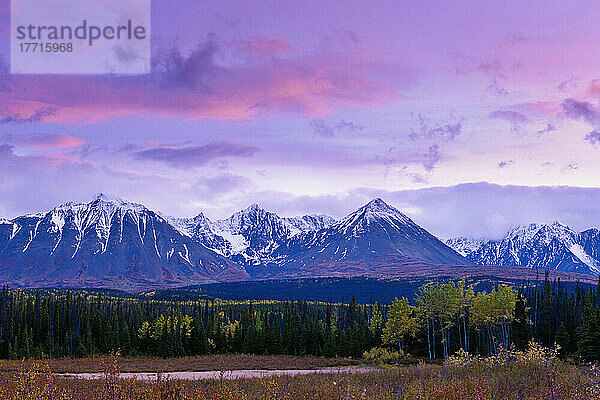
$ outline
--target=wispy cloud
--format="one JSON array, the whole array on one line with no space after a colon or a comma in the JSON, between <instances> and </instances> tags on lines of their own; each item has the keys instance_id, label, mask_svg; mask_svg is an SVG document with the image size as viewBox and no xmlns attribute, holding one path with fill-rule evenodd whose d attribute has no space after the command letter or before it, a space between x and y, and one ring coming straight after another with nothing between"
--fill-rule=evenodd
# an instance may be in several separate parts
<instances>
[{"instance_id":1,"label":"wispy cloud","mask_svg":"<svg viewBox=\"0 0 600 400\"><path fill-rule=\"evenodd\" d=\"M327 124L322 118L316 118L311 120L309 124L313 134L320 136L329 138L333 137L336 132L348 131L353 133L362 131L364 128L364 126L351 122L345 120L341 120L336 123L332 125Z\"/></svg>"},{"instance_id":2,"label":"wispy cloud","mask_svg":"<svg viewBox=\"0 0 600 400\"><path fill-rule=\"evenodd\" d=\"M21 112L11 113L8 110L3 113L0 109L0 124L21 123L35 122L39 122L43 120L53 116L56 112L56 108L52 106L37 109L27 115L22 114Z\"/></svg>"},{"instance_id":3,"label":"wispy cloud","mask_svg":"<svg viewBox=\"0 0 600 400\"><path fill-rule=\"evenodd\" d=\"M600 130L596 129L595 129L591 131L585 136L585 140L588 142L593 146L599 145L600 143Z\"/></svg>"},{"instance_id":4,"label":"wispy cloud","mask_svg":"<svg viewBox=\"0 0 600 400\"><path fill-rule=\"evenodd\" d=\"M478 72L491 77L502 78L506 78L507 72L510 68L507 64L505 60L499 57L488 58L468 57L461 57L461 62L455 69L456 74L467 74L469 73Z\"/></svg>"},{"instance_id":5,"label":"wispy cloud","mask_svg":"<svg viewBox=\"0 0 600 400\"><path fill-rule=\"evenodd\" d=\"M416 118L417 122L417 126L410 131L409 138L414 141L421 138L441 140L452 141L462 133L463 126L462 121L457 121L453 120L449 122L438 122L421 114L417 114Z\"/></svg>"},{"instance_id":6,"label":"wispy cloud","mask_svg":"<svg viewBox=\"0 0 600 400\"><path fill-rule=\"evenodd\" d=\"M528 116L518 111L506 110L497 110L488 114L489 119L490 118L502 120L509 122L511 126L511 130L516 133L522 133L525 125L530 121Z\"/></svg>"},{"instance_id":7,"label":"wispy cloud","mask_svg":"<svg viewBox=\"0 0 600 400\"><path fill-rule=\"evenodd\" d=\"M557 89L561 91L566 91L577 86L574 75L573 74L570 78L562 81L557 85Z\"/></svg>"},{"instance_id":8,"label":"wispy cloud","mask_svg":"<svg viewBox=\"0 0 600 400\"><path fill-rule=\"evenodd\" d=\"M364 130L365 128L364 126L351 122L345 120L341 120L334 125L335 129L340 130L347 130L353 132L358 132Z\"/></svg>"},{"instance_id":9,"label":"wispy cloud","mask_svg":"<svg viewBox=\"0 0 600 400\"><path fill-rule=\"evenodd\" d=\"M19 135L11 134L0 135L0 142L10 143L16 146L37 148L40 149L62 149L82 146L88 142L80 138L68 135L44 133L39 134L23 134Z\"/></svg>"},{"instance_id":10,"label":"wispy cloud","mask_svg":"<svg viewBox=\"0 0 600 400\"><path fill-rule=\"evenodd\" d=\"M309 124L313 134L324 137L333 137L334 133L334 131L332 127L326 124L324 120L319 118L320 119L313 119Z\"/></svg>"},{"instance_id":11,"label":"wispy cloud","mask_svg":"<svg viewBox=\"0 0 600 400\"><path fill-rule=\"evenodd\" d=\"M544 134L556 131L557 129L555 125L551 123L547 123L546 127L537 131L538 135L544 135Z\"/></svg>"},{"instance_id":12,"label":"wispy cloud","mask_svg":"<svg viewBox=\"0 0 600 400\"><path fill-rule=\"evenodd\" d=\"M234 60L227 62L230 49L212 34L189 53L175 46L156 51L152 74L145 76L12 76L9 91L0 91L0 104L11 104L12 115L4 115L3 123L45 120L73 122L78 124L133 114L182 115L191 118L243 119L262 112L279 113L295 113L314 116L324 115L340 105L369 105L386 104L399 99L398 90L414 83L413 73L401 65L385 62L357 47L335 51L331 49L279 56L286 47L280 40L263 37L252 39L242 47L247 52L265 52L274 56L254 59L250 62L240 62L248 54L233 54ZM31 106L32 101L46 106L30 116L23 110Z\"/></svg>"},{"instance_id":13,"label":"wispy cloud","mask_svg":"<svg viewBox=\"0 0 600 400\"><path fill-rule=\"evenodd\" d=\"M595 126L600 122L600 111L596 106L591 103L587 101L581 101L574 99L567 99L562 102L562 107L564 114L568 117L575 119L581 119Z\"/></svg>"},{"instance_id":14,"label":"wispy cloud","mask_svg":"<svg viewBox=\"0 0 600 400\"><path fill-rule=\"evenodd\" d=\"M162 147L147 149L133 153L134 158L140 160L161 162L173 167L180 168L188 168L192 166L201 166L206 164L211 161L231 157L249 157L255 154L259 149L255 147L236 143L226 142L218 142L200 146L192 146L175 148L169 147Z\"/></svg>"},{"instance_id":15,"label":"wispy cloud","mask_svg":"<svg viewBox=\"0 0 600 400\"><path fill-rule=\"evenodd\" d=\"M487 87L487 90L491 93L498 96L502 96L503 97L508 95L509 91L504 87L499 84L497 79L495 78L494 78Z\"/></svg>"},{"instance_id":16,"label":"wispy cloud","mask_svg":"<svg viewBox=\"0 0 600 400\"><path fill-rule=\"evenodd\" d=\"M502 169L503 168L508 167L506 166L511 166L515 164L515 161L513 160L509 160L505 161L501 161L498 165L498 168Z\"/></svg>"},{"instance_id":17,"label":"wispy cloud","mask_svg":"<svg viewBox=\"0 0 600 400\"><path fill-rule=\"evenodd\" d=\"M582 120L591 125L594 129L586 134L584 140L595 147L600 143L600 108L588 101L581 101L573 99L566 99L562 104L564 114L569 118Z\"/></svg>"},{"instance_id":18,"label":"wispy cloud","mask_svg":"<svg viewBox=\"0 0 600 400\"><path fill-rule=\"evenodd\" d=\"M291 51L292 47L287 41L281 38L277 38L267 37L263 35L256 35L246 40L240 40L233 45L239 47L241 51L251 54L273 57L281 53L286 53Z\"/></svg>"},{"instance_id":19,"label":"wispy cloud","mask_svg":"<svg viewBox=\"0 0 600 400\"><path fill-rule=\"evenodd\" d=\"M429 147L427 151L424 155L422 163L423 167L426 171L432 171L439 162L441 161L442 157L439 145L436 144Z\"/></svg>"}]
</instances>

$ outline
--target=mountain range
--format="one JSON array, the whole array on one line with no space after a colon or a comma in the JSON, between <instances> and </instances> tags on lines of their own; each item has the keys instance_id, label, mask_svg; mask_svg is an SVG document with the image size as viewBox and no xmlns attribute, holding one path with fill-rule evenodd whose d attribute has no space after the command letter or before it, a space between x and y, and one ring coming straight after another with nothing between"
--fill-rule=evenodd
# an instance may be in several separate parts
<instances>
[{"instance_id":1,"label":"mountain range","mask_svg":"<svg viewBox=\"0 0 600 400\"><path fill-rule=\"evenodd\" d=\"M596 276L600 274L600 231L595 228L589 229L582 232L577 232L559 222L555 222L551 224L532 224L515 227L499 240L476 240L465 238L456 238L445 241L448 245L476 265L486 265L517 266L546 269L558 271L579 273Z\"/></svg>"},{"instance_id":2,"label":"mountain range","mask_svg":"<svg viewBox=\"0 0 600 400\"><path fill-rule=\"evenodd\" d=\"M23 287L57 286L110 287L125 289L140 289L245 280L354 275L388 276L404 266L467 265L471 262L422 228L405 215L380 199L375 199L339 221L325 215L308 215L290 218L282 217L253 205L223 220L212 221L201 213L192 218L173 218L151 210L140 204L128 202L114 196L100 194L88 203L65 203L45 213L24 215L10 220L0 218L0 282Z\"/></svg>"},{"instance_id":3,"label":"mountain range","mask_svg":"<svg viewBox=\"0 0 600 400\"><path fill-rule=\"evenodd\" d=\"M600 232L597 228L578 233L559 222L515 227L500 240L449 239L444 243L421 227L400 211L376 198L340 220L321 214L284 218L255 204L224 219L213 221L201 213L191 218L174 218L149 209L143 205L126 201L114 196L100 194L89 202L62 204L45 213L29 214L12 219L0 219L0 283L23 287L103 287L138 290L221 282L303 278L363 276L385 278L429 275L439 273L460 276L480 273L506 274L509 266L536 268L595 276L600 275ZM500 272L497 266L505 266L505 271Z\"/></svg>"}]
</instances>

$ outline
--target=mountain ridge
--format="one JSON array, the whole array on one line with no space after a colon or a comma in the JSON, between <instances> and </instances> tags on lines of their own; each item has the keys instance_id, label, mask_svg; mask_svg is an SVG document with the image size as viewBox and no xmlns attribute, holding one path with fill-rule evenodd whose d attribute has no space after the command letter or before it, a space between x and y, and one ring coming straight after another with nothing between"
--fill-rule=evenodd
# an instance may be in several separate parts
<instances>
[{"instance_id":1,"label":"mountain ridge","mask_svg":"<svg viewBox=\"0 0 600 400\"><path fill-rule=\"evenodd\" d=\"M509 230L503 238L496 240L474 240L462 238L449 239L446 243L478 265L522 266L532 268L540 268L560 271L581 273L596 276L600 275L600 233L595 227L581 232L577 232L566 225L556 221L549 224L532 223L527 225L520 225ZM464 246L470 240L471 246Z\"/></svg>"},{"instance_id":2,"label":"mountain ridge","mask_svg":"<svg viewBox=\"0 0 600 400\"><path fill-rule=\"evenodd\" d=\"M283 217L254 204L223 219L211 221L202 211L190 218L174 218L152 210L141 204L124 200L116 196L101 193L88 202L67 202L42 213L28 214L11 219L0 219L0 282L26 287L41 286L63 286L127 288L153 288L183 286L202 283L265 279L287 279L334 276L366 276L387 278L401 275L408 270L441 270L443 266L468 267L471 272L475 265L501 265L541 267L596 276L600 270L600 230L591 229L578 233L561 224L533 224L511 230L504 242L480 241L462 238L442 242L403 213L378 197L338 220L323 214Z\"/></svg>"},{"instance_id":3,"label":"mountain ridge","mask_svg":"<svg viewBox=\"0 0 600 400\"><path fill-rule=\"evenodd\" d=\"M386 268L397 272L407 265L466 264L470 263L393 207L376 198L339 221L321 213L294 217L281 217L254 204L225 218L213 222L201 212L191 218L174 218L154 211L141 204L128 201L116 196L100 193L88 202L68 202L41 213L20 216L11 220L3 219L0 225L0 282L24 286L61 285L123 287L162 287L235 280L274 279L280 276L326 276L334 274L386 274ZM337 240L337 244L329 243L330 250L320 257L314 255L314 237ZM422 238L429 242L424 245L418 244ZM290 254L284 254L284 249L290 249Z\"/></svg>"},{"instance_id":4,"label":"mountain ridge","mask_svg":"<svg viewBox=\"0 0 600 400\"><path fill-rule=\"evenodd\" d=\"M216 275L244 278L248 275L231 261L208 250L201 244L188 239L178 233L164 218L140 204L127 202L117 198L100 194L88 203L67 202L47 212L13 218L0 232L0 266L1 276L4 281L18 282L27 286L48 281L61 282L109 281L124 276L124 285L134 285L144 283L211 281ZM7 225L12 233L7 235Z\"/></svg>"}]
</instances>

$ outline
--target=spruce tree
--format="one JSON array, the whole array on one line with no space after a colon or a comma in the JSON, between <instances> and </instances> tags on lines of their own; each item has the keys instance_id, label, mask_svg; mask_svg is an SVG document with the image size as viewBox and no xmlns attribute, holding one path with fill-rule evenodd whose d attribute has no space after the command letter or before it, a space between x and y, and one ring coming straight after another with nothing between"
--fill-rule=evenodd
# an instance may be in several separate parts
<instances>
[{"instance_id":1,"label":"spruce tree","mask_svg":"<svg viewBox=\"0 0 600 400\"><path fill-rule=\"evenodd\" d=\"M570 336L565 327L564 323L561 323L555 337L555 344L560 347L559 354L562 358L566 357L568 355L568 351Z\"/></svg>"},{"instance_id":2,"label":"spruce tree","mask_svg":"<svg viewBox=\"0 0 600 400\"><path fill-rule=\"evenodd\" d=\"M514 345L517 350L525 350L527 347L530 339L529 324L527 318L525 302L521 292L519 291L515 305L514 318L512 324L512 340Z\"/></svg>"},{"instance_id":3,"label":"spruce tree","mask_svg":"<svg viewBox=\"0 0 600 400\"><path fill-rule=\"evenodd\" d=\"M598 308L594 303L592 296L587 295L584 299L584 310L583 323L579 330L579 334L578 349L576 355L585 361L591 361L600 360L600 336L598 316Z\"/></svg>"}]
</instances>

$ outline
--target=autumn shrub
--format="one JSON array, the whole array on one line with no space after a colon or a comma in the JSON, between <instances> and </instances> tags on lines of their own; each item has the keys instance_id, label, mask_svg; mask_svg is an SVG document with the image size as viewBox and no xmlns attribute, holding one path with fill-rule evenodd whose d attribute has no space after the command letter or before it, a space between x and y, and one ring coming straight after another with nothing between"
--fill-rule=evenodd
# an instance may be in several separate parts
<instances>
[{"instance_id":1,"label":"autumn shrub","mask_svg":"<svg viewBox=\"0 0 600 400\"><path fill-rule=\"evenodd\" d=\"M23 368L15 374L8 380L3 377L0 383L0 398L8 400L68 400L73 398L67 391L55 385L55 376L50 370L46 363L33 362L27 369Z\"/></svg>"},{"instance_id":2,"label":"autumn shrub","mask_svg":"<svg viewBox=\"0 0 600 400\"><path fill-rule=\"evenodd\" d=\"M375 347L370 350L363 353L362 360L367 364L376 366L389 365L393 365L397 364L401 356L399 352L395 351L391 351L385 348Z\"/></svg>"}]
</instances>

